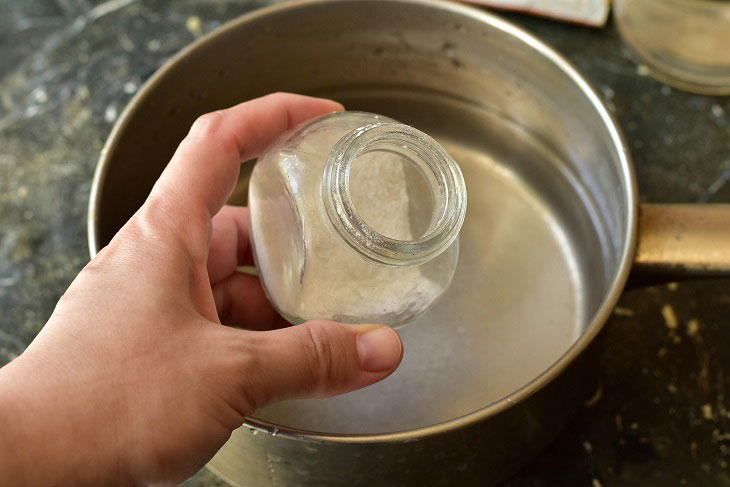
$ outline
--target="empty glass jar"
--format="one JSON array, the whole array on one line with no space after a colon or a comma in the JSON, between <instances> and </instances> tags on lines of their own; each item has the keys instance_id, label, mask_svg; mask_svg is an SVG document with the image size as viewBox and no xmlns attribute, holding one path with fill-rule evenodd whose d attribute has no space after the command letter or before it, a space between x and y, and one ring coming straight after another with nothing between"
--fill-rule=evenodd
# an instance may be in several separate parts
<instances>
[{"instance_id":1,"label":"empty glass jar","mask_svg":"<svg viewBox=\"0 0 730 487\"><path fill-rule=\"evenodd\" d=\"M280 314L293 323L314 319L330 319L342 322L400 324L421 315L447 289L454 273L458 257L458 235L466 213L466 190L462 174L456 162L428 135L388 118L364 112L343 112L328 115L308 123L277 142L258 160L250 180L249 193L252 244L260 278L270 300Z\"/></svg>"},{"instance_id":2,"label":"empty glass jar","mask_svg":"<svg viewBox=\"0 0 730 487\"><path fill-rule=\"evenodd\" d=\"M730 94L730 0L614 0L614 16L617 27L623 38L640 62L645 64L654 77L677 88L698 93L720 95Z\"/></svg>"}]
</instances>

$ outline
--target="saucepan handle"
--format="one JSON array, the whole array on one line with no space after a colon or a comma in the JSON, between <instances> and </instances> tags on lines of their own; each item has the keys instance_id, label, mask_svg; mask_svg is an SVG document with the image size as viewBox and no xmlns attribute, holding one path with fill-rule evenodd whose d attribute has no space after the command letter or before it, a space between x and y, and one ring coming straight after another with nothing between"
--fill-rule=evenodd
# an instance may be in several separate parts
<instances>
[{"instance_id":1,"label":"saucepan handle","mask_svg":"<svg viewBox=\"0 0 730 487\"><path fill-rule=\"evenodd\" d=\"M642 204L639 208L637 248L629 284L630 287L680 280L730 276L730 204Z\"/></svg>"}]
</instances>

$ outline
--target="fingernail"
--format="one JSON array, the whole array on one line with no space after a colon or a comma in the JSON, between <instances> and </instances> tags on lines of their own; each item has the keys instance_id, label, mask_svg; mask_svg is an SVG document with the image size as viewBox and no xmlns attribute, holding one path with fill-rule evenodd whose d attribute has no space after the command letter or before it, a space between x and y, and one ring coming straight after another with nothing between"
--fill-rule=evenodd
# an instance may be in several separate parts
<instances>
[{"instance_id":1,"label":"fingernail","mask_svg":"<svg viewBox=\"0 0 730 487\"><path fill-rule=\"evenodd\" d=\"M386 326L382 326L359 335L357 339L357 348L362 369L369 372L381 372L389 370L395 367L400 361L402 354L402 345L398 334L391 328Z\"/></svg>"}]
</instances>

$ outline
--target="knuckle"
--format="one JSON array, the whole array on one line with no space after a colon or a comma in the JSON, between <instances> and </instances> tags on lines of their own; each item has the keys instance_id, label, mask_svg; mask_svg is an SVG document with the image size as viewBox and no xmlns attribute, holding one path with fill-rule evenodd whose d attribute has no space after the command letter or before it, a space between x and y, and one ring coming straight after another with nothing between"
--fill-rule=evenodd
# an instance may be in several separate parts
<instances>
[{"instance_id":1,"label":"knuckle","mask_svg":"<svg viewBox=\"0 0 730 487\"><path fill-rule=\"evenodd\" d=\"M162 262L178 261L189 262L194 265L207 265L207 253L208 231L203 238L196 231L190 231L191 228L205 228L209 225L208 210L192 211L182 214L170 199L165 197L164 192L151 195L137 212L127 222L109 244L105 260L121 254L128 260L132 258L138 259L149 258Z\"/></svg>"},{"instance_id":2,"label":"knuckle","mask_svg":"<svg viewBox=\"0 0 730 487\"><path fill-rule=\"evenodd\" d=\"M124 226L118 235L120 240L130 245L135 246L143 242L151 243L156 241L159 238L160 230L162 223L160 215L164 213L154 199L146 203Z\"/></svg>"},{"instance_id":3,"label":"knuckle","mask_svg":"<svg viewBox=\"0 0 730 487\"><path fill-rule=\"evenodd\" d=\"M86 282L90 279L108 279L110 273L110 269L114 267L117 262L124 261L125 257L126 251L120 244L119 238L115 237L110 243L99 251L96 256L87 263L67 291L67 294L72 292L77 284Z\"/></svg>"},{"instance_id":4,"label":"knuckle","mask_svg":"<svg viewBox=\"0 0 730 487\"><path fill-rule=\"evenodd\" d=\"M114 272L109 272L114 266L114 261L119 259L118 254L118 246L111 243L99 251L96 256L87 263L59 298L51 315L57 317L65 314L72 316L80 310L78 309L99 304L97 300L101 292L100 290L106 287L110 281L114 279Z\"/></svg>"},{"instance_id":5,"label":"knuckle","mask_svg":"<svg viewBox=\"0 0 730 487\"><path fill-rule=\"evenodd\" d=\"M198 144L202 143L211 144L215 144L231 154L241 154L242 150L241 142L235 133L227 127L225 123L226 117L226 110L219 110L200 115L192 125L187 137L183 140L183 144Z\"/></svg>"},{"instance_id":6,"label":"knuckle","mask_svg":"<svg viewBox=\"0 0 730 487\"><path fill-rule=\"evenodd\" d=\"M73 285L63 293L58 300L52 313L52 317L58 317L64 315L67 309L73 309L75 304L78 299L78 293Z\"/></svg>"},{"instance_id":7,"label":"knuckle","mask_svg":"<svg viewBox=\"0 0 730 487\"><path fill-rule=\"evenodd\" d=\"M266 364L257 349L258 343L255 337L239 330L223 326L205 327L205 331L197 341L196 352L190 362L196 371L193 375L200 374L199 379L206 384L210 384L224 402L243 416L267 403L267 398L264 394L265 388L260 386L266 379Z\"/></svg>"},{"instance_id":8,"label":"knuckle","mask_svg":"<svg viewBox=\"0 0 730 487\"><path fill-rule=\"evenodd\" d=\"M216 130L220 125L223 118L223 113L219 110L217 111L211 112L201 115L195 120L190 129L189 136L195 137L205 137L216 131Z\"/></svg>"},{"instance_id":9,"label":"knuckle","mask_svg":"<svg viewBox=\"0 0 730 487\"><path fill-rule=\"evenodd\" d=\"M238 377L234 390L235 402L240 410L244 415L270 403L272 399L268 393L268 388L260 384L265 384L267 373L267 367L266 358L261 356L260 349L261 345L254 334L246 334L246 339L240 339L240 330L227 329L227 327L220 327L220 332L231 336L224 341L228 344L227 353L217 355L227 363L225 373L218 376L227 377Z\"/></svg>"},{"instance_id":10,"label":"knuckle","mask_svg":"<svg viewBox=\"0 0 730 487\"><path fill-rule=\"evenodd\" d=\"M338 346L338 341L327 327L322 324L316 323L309 323L304 326L306 337L306 344L304 350L309 371L314 384L330 385L338 382L339 373L342 369L337 365L341 362L342 356L341 347Z\"/></svg>"},{"instance_id":11,"label":"knuckle","mask_svg":"<svg viewBox=\"0 0 730 487\"><path fill-rule=\"evenodd\" d=\"M169 217L165 216L167 212L162 207L165 203L159 203L153 198L146 202L140 209L122 228L112 240L105 251L100 262L117 262L125 265L150 259L166 262L170 259L180 257L179 252L181 247L170 227Z\"/></svg>"},{"instance_id":12,"label":"knuckle","mask_svg":"<svg viewBox=\"0 0 730 487\"><path fill-rule=\"evenodd\" d=\"M207 211L190 211L183 213L176 207L173 199L164 192L153 192L142 206L124 226L120 232L124 239L133 243L146 242L151 244L162 243L171 236L177 234L180 227L195 228L209 224Z\"/></svg>"},{"instance_id":13,"label":"knuckle","mask_svg":"<svg viewBox=\"0 0 730 487\"><path fill-rule=\"evenodd\" d=\"M281 98L288 96L288 93L281 91L277 91L269 94L265 96L266 99L273 100Z\"/></svg>"},{"instance_id":14,"label":"knuckle","mask_svg":"<svg viewBox=\"0 0 730 487\"><path fill-rule=\"evenodd\" d=\"M87 263L82 270L82 274L85 273L93 274L98 273L103 273L107 265L107 262L114 259L118 251L117 246L110 243L99 251L96 256Z\"/></svg>"}]
</instances>

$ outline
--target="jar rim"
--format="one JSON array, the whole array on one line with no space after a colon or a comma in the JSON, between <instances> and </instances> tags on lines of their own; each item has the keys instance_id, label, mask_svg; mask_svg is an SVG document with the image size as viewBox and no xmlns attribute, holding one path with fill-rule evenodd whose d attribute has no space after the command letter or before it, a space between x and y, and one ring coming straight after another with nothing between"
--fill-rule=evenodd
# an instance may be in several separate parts
<instances>
[{"instance_id":1,"label":"jar rim","mask_svg":"<svg viewBox=\"0 0 730 487\"><path fill-rule=\"evenodd\" d=\"M456 161L430 136L410 126L395 122L383 122L366 125L353 130L346 134L335 144L325 165L321 188L326 210L330 221L343 239L363 256L382 264L400 266L421 264L435 258L447 249L457 238L466 215L466 188L462 173ZM388 237L373 229L361 216L353 203L350 193L350 169L356 158L368 152L385 150L401 154L427 175L435 201L431 224L423 235L413 240L399 240Z\"/></svg>"}]
</instances>

